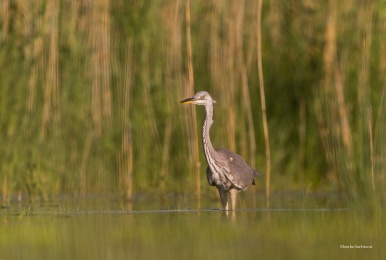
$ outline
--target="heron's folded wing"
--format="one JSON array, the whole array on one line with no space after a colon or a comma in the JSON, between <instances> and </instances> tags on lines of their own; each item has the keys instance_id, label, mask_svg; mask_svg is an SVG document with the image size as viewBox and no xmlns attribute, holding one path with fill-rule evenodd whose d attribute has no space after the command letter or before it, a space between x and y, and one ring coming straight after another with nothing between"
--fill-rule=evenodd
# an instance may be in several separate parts
<instances>
[{"instance_id":1,"label":"heron's folded wing","mask_svg":"<svg viewBox=\"0 0 386 260\"><path fill-rule=\"evenodd\" d=\"M241 156L223 148L219 148L215 150L221 155L221 160L218 161L219 166L224 169L224 174L227 179L237 188L243 190L253 183L253 172L250 166L243 160Z\"/></svg>"}]
</instances>

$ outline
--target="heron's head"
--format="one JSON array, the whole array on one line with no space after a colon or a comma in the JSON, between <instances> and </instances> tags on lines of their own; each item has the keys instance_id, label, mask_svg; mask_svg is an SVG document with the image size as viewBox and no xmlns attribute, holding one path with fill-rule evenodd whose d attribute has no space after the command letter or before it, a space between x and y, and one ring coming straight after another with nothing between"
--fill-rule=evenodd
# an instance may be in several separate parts
<instances>
[{"instance_id":1,"label":"heron's head","mask_svg":"<svg viewBox=\"0 0 386 260\"><path fill-rule=\"evenodd\" d=\"M185 99L180 102L181 103L187 104L190 103L198 105L211 105L214 103L216 103L216 101L212 99L208 92L204 91L199 91L192 97Z\"/></svg>"}]
</instances>

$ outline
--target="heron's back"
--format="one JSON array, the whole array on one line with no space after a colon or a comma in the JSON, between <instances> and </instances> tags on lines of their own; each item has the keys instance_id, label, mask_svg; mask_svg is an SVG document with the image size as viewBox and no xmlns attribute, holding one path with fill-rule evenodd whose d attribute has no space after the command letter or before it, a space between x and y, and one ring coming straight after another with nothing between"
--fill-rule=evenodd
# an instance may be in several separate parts
<instances>
[{"instance_id":1,"label":"heron's back","mask_svg":"<svg viewBox=\"0 0 386 260\"><path fill-rule=\"evenodd\" d=\"M216 151L223 161L227 161L229 166L229 174L228 172L229 177L228 179L232 182L235 187L241 190L245 190L249 186L254 183L254 178L259 174L247 164L241 156L228 150L224 148L217 148Z\"/></svg>"}]
</instances>

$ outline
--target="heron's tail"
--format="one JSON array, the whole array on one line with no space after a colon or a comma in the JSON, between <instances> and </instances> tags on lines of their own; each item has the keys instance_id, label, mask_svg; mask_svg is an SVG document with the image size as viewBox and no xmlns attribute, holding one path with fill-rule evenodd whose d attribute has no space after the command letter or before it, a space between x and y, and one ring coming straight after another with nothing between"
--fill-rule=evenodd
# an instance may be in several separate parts
<instances>
[{"instance_id":1,"label":"heron's tail","mask_svg":"<svg viewBox=\"0 0 386 260\"><path fill-rule=\"evenodd\" d=\"M254 178L260 175L257 171L251 168L252 170L253 176L253 180L252 184L255 185L255 183Z\"/></svg>"}]
</instances>

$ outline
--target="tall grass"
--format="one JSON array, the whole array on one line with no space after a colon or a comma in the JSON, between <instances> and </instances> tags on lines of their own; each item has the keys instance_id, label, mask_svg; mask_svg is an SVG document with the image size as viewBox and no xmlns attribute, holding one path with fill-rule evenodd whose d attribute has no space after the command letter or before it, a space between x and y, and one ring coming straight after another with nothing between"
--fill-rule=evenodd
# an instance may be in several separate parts
<instances>
[{"instance_id":1,"label":"tall grass","mask_svg":"<svg viewBox=\"0 0 386 260\"><path fill-rule=\"evenodd\" d=\"M378 128L377 124L383 124L380 120L374 122L374 113L378 113L378 116L382 117L384 104L382 99L375 98L377 92L382 94L385 82L378 86L371 82L377 77L370 80L370 73L372 65L371 56L373 52L372 48L373 26L376 12L374 12L375 2L370 1L354 7L354 3L348 1L343 4L330 1L328 8L328 12L326 28L326 46L324 50L324 77L321 88L316 96L316 109L319 119L320 132L324 146L326 158L338 187L353 197L361 197L365 195L372 194L377 190L383 193L384 183L375 183L375 175L384 176L384 170L379 168L375 174L375 158L380 157L374 149L374 142L376 146L380 139L374 140L374 129ZM341 27L337 25L338 20L342 25L349 21L356 27ZM341 37L346 37L350 35L355 45L346 43ZM357 29L360 33L354 33Z\"/></svg>"},{"instance_id":2,"label":"tall grass","mask_svg":"<svg viewBox=\"0 0 386 260\"><path fill-rule=\"evenodd\" d=\"M261 21L261 67L264 71L265 101L260 98L257 35L258 1L231 2L223 1L111 1L107 0L87 1L21 1L3 0L0 5L0 188L4 199L19 192L23 196L48 198L52 195L63 193L86 194L92 192L104 192L116 194L130 200L136 191L147 190L165 194L169 191L204 194L212 191L203 177L206 167L200 146L199 133L203 112L192 107L181 107L178 101L202 89L208 90L216 101L212 138L215 146L229 148L239 153L260 172L257 189L266 190L264 180L269 177L269 171L265 171L266 159L264 131L269 134L272 179L270 189L338 189L355 198L375 194L383 196L385 185L385 76L385 4L381 1L367 1L359 4L352 0L342 2L330 1L321 3L307 0L269 1L263 3ZM266 121L261 112L262 102L266 104Z\"/></svg>"}]
</instances>

